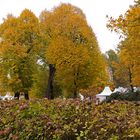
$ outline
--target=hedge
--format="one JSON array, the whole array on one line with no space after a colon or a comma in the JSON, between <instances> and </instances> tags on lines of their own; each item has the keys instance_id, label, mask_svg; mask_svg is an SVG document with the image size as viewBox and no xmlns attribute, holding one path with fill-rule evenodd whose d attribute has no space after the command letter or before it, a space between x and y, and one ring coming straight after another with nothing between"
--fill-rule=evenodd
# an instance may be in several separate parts
<instances>
[{"instance_id":1,"label":"hedge","mask_svg":"<svg viewBox=\"0 0 140 140\"><path fill-rule=\"evenodd\" d=\"M58 99L50 101L46 99L41 100L19 101L0 101L0 140L95 140L93 139L100 140L123 140L132 139L136 140L140 139L140 104L136 103L128 102L123 102L105 103L100 105L96 105L90 101L85 101L75 100L71 99L67 100Z\"/></svg>"},{"instance_id":2,"label":"hedge","mask_svg":"<svg viewBox=\"0 0 140 140\"><path fill-rule=\"evenodd\" d=\"M133 101L140 101L140 91L135 91L137 92L128 91L130 92L122 93L119 92L113 93L107 98L106 102L109 102L113 100L120 100Z\"/></svg>"}]
</instances>

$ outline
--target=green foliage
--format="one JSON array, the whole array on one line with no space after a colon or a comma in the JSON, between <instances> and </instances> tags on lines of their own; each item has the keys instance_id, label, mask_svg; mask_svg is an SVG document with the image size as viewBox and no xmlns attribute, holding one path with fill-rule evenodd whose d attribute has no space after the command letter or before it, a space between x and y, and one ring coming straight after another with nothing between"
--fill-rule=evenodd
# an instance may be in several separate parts
<instances>
[{"instance_id":1,"label":"green foliage","mask_svg":"<svg viewBox=\"0 0 140 140\"><path fill-rule=\"evenodd\" d=\"M129 91L130 92L124 93L123 93L118 92L111 94L109 98L108 97L107 102L109 102L113 100L121 100L134 101L140 101L140 91L133 92Z\"/></svg>"},{"instance_id":2,"label":"green foliage","mask_svg":"<svg viewBox=\"0 0 140 140\"><path fill-rule=\"evenodd\" d=\"M38 66L38 69L35 70L33 76L33 80L34 82L30 92L31 92L31 96L39 98L43 98L44 96L45 90L46 92L47 82L48 76L48 72L47 68L42 66Z\"/></svg>"},{"instance_id":3,"label":"green foliage","mask_svg":"<svg viewBox=\"0 0 140 140\"><path fill-rule=\"evenodd\" d=\"M41 65L37 67L39 68L35 70L33 76L33 85L30 91L30 96L34 98L34 97L37 98L44 98L45 96L44 92L45 93L46 92L48 81L47 82L48 78L48 67L44 65ZM62 94L61 88L59 84L55 79L54 81L54 96L55 98L61 96Z\"/></svg>"},{"instance_id":4,"label":"green foliage","mask_svg":"<svg viewBox=\"0 0 140 140\"><path fill-rule=\"evenodd\" d=\"M91 140L96 139L113 140L136 139L140 139L140 104L136 103L129 102L125 102L109 103L96 106L94 103L88 101L70 100L63 100L59 99L51 101L45 100L21 101L1 101L0 104L1 108L0 112L1 116L0 121L0 139L5 140L16 139L27 140L31 139L36 140L40 139L55 140L67 140L65 139L74 140L82 140L86 139Z\"/></svg>"}]
</instances>

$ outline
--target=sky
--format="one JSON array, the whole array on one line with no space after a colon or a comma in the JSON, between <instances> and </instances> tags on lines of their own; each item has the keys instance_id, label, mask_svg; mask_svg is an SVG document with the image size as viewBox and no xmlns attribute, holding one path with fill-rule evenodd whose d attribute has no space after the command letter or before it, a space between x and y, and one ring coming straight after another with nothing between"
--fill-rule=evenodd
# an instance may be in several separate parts
<instances>
[{"instance_id":1,"label":"sky","mask_svg":"<svg viewBox=\"0 0 140 140\"><path fill-rule=\"evenodd\" d=\"M29 9L36 14L37 18L40 15L41 11L45 10L43 9L51 10L54 6L58 6L61 3L71 3L71 4L76 6L83 10L83 11L86 16L88 23L92 28L94 32L96 35L99 45L100 49L103 53L109 50L109 49L113 49L115 50L119 41L119 35L118 35L115 33L111 32L106 28L106 24L107 20L106 15L113 16L111 17L117 18L120 14L124 14L129 8L129 6L134 4L134 0L0 0L0 22L1 24L3 22L3 18L5 18L7 14L12 14L15 16L19 16L22 11L26 8Z\"/></svg>"}]
</instances>

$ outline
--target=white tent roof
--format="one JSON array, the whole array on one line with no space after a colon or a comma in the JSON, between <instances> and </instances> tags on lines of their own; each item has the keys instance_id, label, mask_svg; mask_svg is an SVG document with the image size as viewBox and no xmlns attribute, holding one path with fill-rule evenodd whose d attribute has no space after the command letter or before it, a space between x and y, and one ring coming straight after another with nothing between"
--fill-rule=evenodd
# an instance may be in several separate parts
<instances>
[{"instance_id":1,"label":"white tent roof","mask_svg":"<svg viewBox=\"0 0 140 140\"><path fill-rule=\"evenodd\" d=\"M107 85L101 93L96 95L97 97L100 96L109 96L113 93L112 92L108 86Z\"/></svg>"},{"instance_id":2,"label":"white tent roof","mask_svg":"<svg viewBox=\"0 0 140 140\"><path fill-rule=\"evenodd\" d=\"M83 95L79 93L80 99L83 100L84 100L84 96Z\"/></svg>"},{"instance_id":3,"label":"white tent roof","mask_svg":"<svg viewBox=\"0 0 140 140\"><path fill-rule=\"evenodd\" d=\"M10 97L11 96L10 92L7 92L5 96L6 97Z\"/></svg>"},{"instance_id":4,"label":"white tent roof","mask_svg":"<svg viewBox=\"0 0 140 140\"><path fill-rule=\"evenodd\" d=\"M116 87L114 91L113 92L113 93L118 92L122 92L122 93L127 91L127 88L119 87L117 89Z\"/></svg>"},{"instance_id":5,"label":"white tent roof","mask_svg":"<svg viewBox=\"0 0 140 140\"><path fill-rule=\"evenodd\" d=\"M113 93L117 92L121 92L119 88L115 88L113 92Z\"/></svg>"}]
</instances>

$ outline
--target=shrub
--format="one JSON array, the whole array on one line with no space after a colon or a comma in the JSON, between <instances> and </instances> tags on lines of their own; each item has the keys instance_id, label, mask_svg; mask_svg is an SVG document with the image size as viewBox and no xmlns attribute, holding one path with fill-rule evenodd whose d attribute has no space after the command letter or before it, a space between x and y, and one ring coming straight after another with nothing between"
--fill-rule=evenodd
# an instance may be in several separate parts
<instances>
[{"instance_id":1,"label":"shrub","mask_svg":"<svg viewBox=\"0 0 140 140\"><path fill-rule=\"evenodd\" d=\"M1 106L0 112L1 116L0 117L0 139L5 140L19 140L17 139L24 140L45 140L43 139L52 140L85 140L102 139L106 140L111 139L109 140L117 139L121 140L130 139L140 139L140 105L130 102L126 102L108 103L96 106L94 103L88 101L72 100L63 100L59 99L51 101L44 99L43 100L23 101L0 101L0 108Z\"/></svg>"},{"instance_id":2,"label":"shrub","mask_svg":"<svg viewBox=\"0 0 140 140\"><path fill-rule=\"evenodd\" d=\"M140 91L135 91L137 92L128 91L130 92L122 93L118 92L114 93L111 94L106 101L109 102L113 100L121 100L134 101L140 101Z\"/></svg>"}]
</instances>

